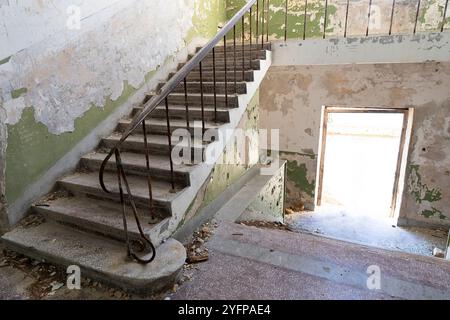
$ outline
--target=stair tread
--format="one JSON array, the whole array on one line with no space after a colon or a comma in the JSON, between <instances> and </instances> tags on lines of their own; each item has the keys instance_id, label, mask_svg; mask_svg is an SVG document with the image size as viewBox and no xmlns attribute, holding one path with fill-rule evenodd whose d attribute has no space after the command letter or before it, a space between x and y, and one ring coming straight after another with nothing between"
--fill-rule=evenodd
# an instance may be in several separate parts
<instances>
[{"instance_id":1,"label":"stair tread","mask_svg":"<svg viewBox=\"0 0 450 320\"><path fill-rule=\"evenodd\" d=\"M73 219L66 221L83 220L98 225L105 225L120 232L123 232L123 227L122 210L121 206L111 202L97 199L92 199L85 197L63 197L44 202L46 206L41 206L35 205L34 208L37 212L45 214L52 213L51 217L55 214L69 217ZM137 208L142 228L145 234L151 233L149 231L159 224L149 224L150 218L147 210ZM132 213L131 208L127 205L127 223L129 232L138 234L138 228Z\"/></svg>"},{"instance_id":2,"label":"stair tread","mask_svg":"<svg viewBox=\"0 0 450 320\"><path fill-rule=\"evenodd\" d=\"M160 145L168 145L168 140L166 135L147 134L147 140L149 144ZM144 135L137 133L132 133L124 142L144 143ZM116 132L111 135L105 139L110 141L119 142L123 134L119 132ZM191 137L191 141L193 145L198 146L196 145L201 145L201 140L195 137ZM179 141L174 137L172 137L172 142L174 146Z\"/></svg>"},{"instance_id":3,"label":"stair tread","mask_svg":"<svg viewBox=\"0 0 450 320\"><path fill-rule=\"evenodd\" d=\"M121 160L124 165L129 165L141 167L146 168L146 158L145 154L140 153L128 152L121 152ZM149 160L150 168L160 169L165 170L170 170L170 164L168 156L149 154ZM83 160L89 161L90 160L103 162L108 153L98 152L92 152L82 157ZM174 171L188 174L193 168L193 166L189 166L182 164L177 164L173 164ZM115 158L111 156L110 162L115 163Z\"/></svg>"},{"instance_id":4,"label":"stair tread","mask_svg":"<svg viewBox=\"0 0 450 320\"><path fill-rule=\"evenodd\" d=\"M216 64L220 64L224 63L225 59L223 55L224 54L217 55L216 53L216 59L215 57L216 63ZM230 56L227 55L227 63L230 62L234 62L234 56L231 56L232 52L230 52ZM207 63L213 63L213 58L208 56L203 59L205 59ZM262 58L252 57L251 61L253 62L262 60L266 60ZM249 56L248 56L245 57L244 55L245 59L244 61L247 63L250 61ZM245 52L249 55L249 51L247 51ZM237 60L240 58L236 57L236 61Z\"/></svg>"},{"instance_id":5,"label":"stair tread","mask_svg":"<svg viewBox=\"0 0 450 320\"><path fill-rule=\"evenodd\" d=\"M157 248L155 259L151 263L144 265L129 260L126 256L126 250L123 243L115 240L107 239L101 236L80 231L51 221L47 221L39 225L31 227L18 227L3 235L2 239L8 248L38 259L65 266L76 265L80 267L84 275L95 279L106 280L114 285L136 291L151 290L149 291L161 290L163 286L171 285L182 267L186 258L185 250L181 243L173 239L168 240Z\"/></svg>"},{"instance_id":6,"label":"stair tread","mask_svg":"<svg viewBox=\"0 0 450 320\"><path fill-rule=\"evenodd\" d=\"M265 40L264 44L264 48L262 49L261 48L261 43L258 43L252 42L251 46L252 46L252 50L268 50L270 51L271 43L272 42L266 42ZM215 48L216 51L222 51L224 47L224 45L216 45ZM227 43L227 50L232 47L232 43L231 45L232 40L228 40ZM246 42L248 41L244 42L244 48L250 47L250 42ZM236 48L242 48L242 44L241 42L236 44ZM198 46L197 51L198 51L202 48ZM255 49L253 49L254 46Z\"/></svg>"},{"instance_id":7,"label":"stair tread","mask_svg":"<svg viewBox=\"0 0 450 320\"><path fill-rule=\"evenodd\" d=\"M154 126L162 126L166 127L167 123L166 119L156 118L151 118L145 121L147 125ZM173 127L186 127L186 120L182 119L171 119L170 122L170 126ZM217 123L209 121L205 121L205 128L208 129L216 128L220 127L221 123ZM190 127L197 128L201 128L202 126L202 121L200 120L190 120L189 123ZM128 125L131 123L132 119L123 119L118 122L123 125ZM167 142L167 137L166 140Z\"/></svg>"},{"instance_id":8,"label":"stair tread","mask_svg":"<svg viewBox=\"0 0 450 320\"><path fill-rule=\"evenodd\" d=\"M200 80L196 81L190 80L186 82L188 86L189 85L196 84L200 84ZM207 80L209 81L203 81L203 84L209 85L213 85L214 83L215 82L211 81ZM216 80L216 84L218 85L222 85L225 84L225 81L222 81ZM237 84L245 84L246 82L238 79ZM234 84L234 80L232 81L227 81L228 84ZM162 82L161 85L167 84L166 83L166 82ZM179 84L184 86L183 82L182 82Z\"/></svg>"},{"instance_id":9,"label":"stair tread","mask_svg":"<svg viewBox=\"0 0 450 320\"><path fill-rule=\"evenodd\" d=\"M185 96L184 93L179 93L175 92L169 94L169 98L172 97L181 97L184 99ZM201 98L201 93L188 93L188 97L196 97ZM212 97L215 95L212 93L204 93L203 96L206 97ZM219 97L224 98L226 95L223 93L217 93L216 96ZM234 94L228 94L228 98L234 98L238 96ZM231 80L229 82L231 85Z\"/></svg>"},{"instance_id":10,"label":"stair tread","mask_svg":"<svg viewBox=\"0 0 450 320\"><path fill-rule=\"evenodd\" d=\"M180 111L185 111L185 106L181 105L169 105L169 110ZM201 110L201 106L195 105L188 105L188 110L191 111L197 111ZM216 110L219 112L229 112L230 109L217 106ZM206 105L208 106L204 106L204 111L214 111L214 106ZM165 110L165 106L157 106L156 109L163 110ZM133 108L136 110L143 110L143 107L138 106L140 107L138 107ZM171 122L173 121L172 119Z\"/></svg>"},{"instance_id":11,"label":"stair tread","mask_svg":"<svg viewBox=\"0 0 450 320\"><path fill-rule=\"evenodd\" d=\"M67 176L59 180L59 182L65 185L70 185L85 188L95 189L102 193L106 194L101 188L99 180L99 176L98 172L91 172L87 173L81 172L77 172L77 173ZM152 193L154 201L165 202L169 202L176 198L181 190L171 193L171 186L170 182L161 180L153 179L152 182ZM133 196L143 199L149 199L148 182L146 177L133 175L127 175L127 179ZM110 172L104 171L104 182L109 191L119 194L117 179L117 174L114 172ZM126 195L126 191L124 188L124 192Z\"/></svg>"}]
</instances>

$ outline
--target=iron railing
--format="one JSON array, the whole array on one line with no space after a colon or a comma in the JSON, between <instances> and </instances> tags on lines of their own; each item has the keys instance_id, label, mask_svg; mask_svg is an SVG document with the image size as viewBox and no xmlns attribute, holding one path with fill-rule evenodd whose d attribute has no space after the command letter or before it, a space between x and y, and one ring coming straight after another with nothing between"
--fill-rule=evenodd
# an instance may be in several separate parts
<instances>
[{"instance_id":1,"label":"iron railing","mask_svg":"<svg viewBox=\"0 0 450 320\"><path fill-rule=\"evenodd\" d=\"M172 190L175 190L174 169L173 159L171 154L172 150L171 128L168 97L181 83L184 89L184 98L186 125L189 131L190 123L187 78L191 71L198 67L199 71L201 116L202 132L205 133L205 111L202 61L211 53L213 64L213 101L215 122L217 122L217 107L216 74L222 70L216 70L217 53L215 47L223 41L224 80L225 92L225 105L228 106L229 100L228 84L231 80L234 84L234 94L237 95L237 70L238 64L242 63L242 77L245 81L246 61L247 55L250 62L250 69L252 64L252 48L253 40L264 49L264 39L269 42L270 24L270 0L248 0L246 4L233 16L207 44L203 47L170 79L163 85L158 93L145 103L142 111L134 117L123 133L120 139L109 152L102 163L99 174L100 185L105 192L110 193L104 182L104 173L108 162L114 155L123 217L123 222L128 255L141 263L150 263L155 257L155 249L150 239L144 233L140 223L137 209L121 159L121 146L126 139L141 126L143 131L146 163L146 174L148 183L149 205L149 215L155 221L155 211L152 190L152 184L150 170L150 154L147 133L146 119L158 106L164 103L167 132L170 169L170 182ZM141 247L149 247L152 253L148 259L137 255L132 248L129 236L126 215L126 196L131 206L141 239L139 240ZM307 26L308 0L304 0L305 4L302 30L298 37L306 40ZM284 41L288 36L288 30L289 0L284 0ZM241 45L242 54L241 61L238 61L236 53L238 40L236 29L237 23L241 24ZM228 36L232 31L232 49L234 54L232 61L227 61L227 49ZM350 0L347 0L343 36L347 37ZM392 0L392 4L389 31L389 35L392 34L392 28L395 17L396 0ZM324 0L325 17L323 25L323 38L326 38L328 5L328 0ZM367 24L365 36L369 36L372 0L368 0L369 9L367 17ZM418 0L413 33L416 33L421 1ZM446 0L443 19L440 25L440 32L444 30L448 0ZM233 79L228 78L228 62L233 64ZM249 43L249 53L245 49L246 39Z\"/></svg>"},{"instance_id":2,"label":"iron railing","mask_svg":"<svg viewBox=\"0 0 450 320\"><path fill-rule=\"evenodd\" d=\"M252 25L256 23L256 42L258 46L261 39L261 48L264 48L264 30L259 34L259 26L264 24L264 19L268 27L267 16L269 0L262 0L249 0L221 29L218 33L187 62L166 84L161 87L160 91L144 104L143 110L136 116L132 120L123 133L120 139L109 152L102 163L99 174L100 185L105 192L110 193L104 182L104 172L109 161L114 155L117 174L118 186L122 208L123 222L128 255L141 263L150 263L155 257L155 248L151 241L142 229L140 222L136 205L121 159L121 146L126 139L141 126L143 130L149 198L149 210L150 216L154 221L155 213L152 191L152 185L150 171L150 153L147 139L146 118L163 102L165 106L165 114L167 130L170 170L170 181L172 190L175 190L174 170L171 152L172 146L168 97L182 82L184 89L186 124L189 129L189 113L187 77L191 71L198 66L200 75L200 94L202 129L205 133L205 123L202 61L211 53L213 58L214 116L217 123L217 106L216 73L221 71L216 70L216 52L215 47L223 41L224 74L225 96L225 103L228 107L228 71L227 64L231 62L227 60L227 36L232 31L233 42L232 49L235 54L233 60L234 86L235 94L237 94L237 66L239 62L236 57L236 26L238 22L242 22L242 59L243 75L245 75L245 66L246 54L245 50L246 26L245 19L247 14L250 29L249 34L250 48L248 54L251 66L252 56ZM139 241L140 247L150 248L152 253L148 259L138 255L133 249L129 236L126 215L126 197L128 198L138 229L140 237ZM253 15L253 6L256 6L256 19ZM260 1L263 5L260 9ZM268 39L268 33L265 38Z\"/></svg>"},{"instance_id":3,"label":"iron railing","mask_svg":"<svg viewBox=\"0 0 450 320\"><path fill-rule=\"evenodd\" d=\"M289 23L288 17L292 10L289 10L289 6L290 0L284 0L284 40L286 41L288 37ZM308 28L307 18L308 16L308 0L304 0L303 25L301 32L302 33L297 36L305 41ZM325 40L328 21L329 1L327 0L323 0L324 16L324 20L322 30L322 36ZM370 29L373 0L367 0L368 7L365 30L365 36L369 36ZM446 0L443 10L443 17L435 31L443 32L447 21L447 12L449 0ZM350 0L347 0L345 4L345 12L343 36L347 37L348 33ZM392 35L393 25L395 18L396 0L391 0L392 2L389 23L389 28L388 35ZM412 33L416 35L419 17L419 13L422 8L421 5L422 0L417 0L417 4L415 8L415 18ZM269 28L269 24L265 27Z\"/></svg>"}]
</instances>

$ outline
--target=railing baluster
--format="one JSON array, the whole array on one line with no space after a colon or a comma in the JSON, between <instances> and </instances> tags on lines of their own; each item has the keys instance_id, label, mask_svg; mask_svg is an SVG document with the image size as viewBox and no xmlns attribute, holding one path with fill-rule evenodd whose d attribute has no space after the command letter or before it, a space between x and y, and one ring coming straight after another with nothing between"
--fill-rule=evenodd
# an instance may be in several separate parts
<instances>
[{"instance_id":1,"label":"railing baluster","mask_svg":"<svg viewBox=\"0 0 450 320\"><path fill-rule=\"evenodd\" d=\"M244 43L245 45L245 24L244 15L242 18L242 49L241 47L242 53L242 80L245 81L245 48Z\"/></svg>"},{"instance_id":2,"label":"railing baluster","mask_svg":"<svg viewBox=\"0 0 450 320\"><path fill-rule=\"evenodd\" d=\"M215 47L212 48L213 62L213 85L214 103L214 117L216 123L217 121L217 99L216 80L216 66L215 51Z\"/></svg>"},{"instance_id":3,"label":"railing baluster","mask_svg":"<svg viewBox=\"0 0 450 320\"><path fill-rule=\"evenodd\" d=\"M267 29L266 36L266 42L270 41L269 40L269 29L270 13L270 0L267 0L267 21L266 26L267 24L266 29Z\"/></svg>"},{"instance_id":4,"label":"railing baluster","mask_svg":"<svg viewBox=\"0 0 450 320\"><path fill-rule=\"evenodd\" d=\"M200 88L201 106L201 111L202 129L202 137L205 132L205 127L204 108L204 102L203 83L203 72L202 61L199 62L200 78Z\"/></svg>"},{"instance_id":5,"label":"railing baluster","mask_svg":"<svg viewBox=\"0 0 450 320\"><path fill-rule=\"evenodd\" d=\"M171 132L169 116L169 108L168 99L166 96L165 101L166 118L167 122L167 132L169 148L170 171L171 179L171 183L172 191L176 190L175 189L174 178L173 164L172 155L172 143Z\"/></svg>"},{"instance_id":6,"label":"railing baluster","mask_svg":"<svg viewBox=\"0 0 450 320\"><path fill-rule=\"evenodd\" d=\"M116 149L115 152L115 157L117 172L117 178L118 182L119 194L122 211L122 217L125 236L125 239L127 247L127 256L131 258L131 245L130 243L128 229L126 215L126 211L124 195L122 184L121 173L121 164L120 157L118 149Z\"/></svg>"},{"instance_id":7,"label":"railing baluster","mask_svg":"<svg viewBox=\"0 0 450 320\"><path fill-rule=\"evenodd\" d=\"M443 32L445 24L446 24L446 15L448 7L448 1L450 0L446 0L446 1L443 14L443 18L440 31Z\"/></svg>"},{"instance_id":8,"label":"railing baluster","mask_svg":"<svg viewBox=\"0 0 450 320\"><path fill-rule=\"evenodd\" d=\"M185 76L183 83L184 81L184 94L185 104L185 108L186 124L189 131L190 122L189 124L189 118L188 101L188 96L187 83L186 78Z\"/></svg>"},{"instance_id":9,"label":"railing baluster","mask_svg":"<svg viewBox=\"0 0 450 320\"><path fill-rule=\"evenodd\" d=\"M256 5L256 44L258 47L259 35L259 0L257 0Z\"/></svg>"},{"instance_id":10,"label":"railing baluster","mask_svg":"<svg viewBox=\"0 0 450 320\"><path fill-rule=\"evenodd\" d=\"M237 86L237 72L236 68L237 64L236 57L236 26L234 26L233 29L233 49L234 67L234 91L236 95L238 93Z\"/></svg>"},{"instance_id":11,"label":"railing baluster","mask_svg":"<svg viewBox=\"0 0 450 320\"><path fill-rule=\"evenodd\" d=\"M130 256L137 260L140 263L145 264L149 263L153 261L156 255L156 251L154 246L150 239L144 234L138 215L138 213L132 193L123 167L121 159L119 150L115 148L116 166L117 166L118 178L120 196L122 204L122 213L124 225L124 231L126 235L127 249L128 256ZM125 211L125 206L124 195L121 181L123 178L123 184L125 185L129 201L132 208L133 215L135 219L136 225L138 229L140 236L139 242L144 246L146 245L140 240L144 240L151 249L152 253L151 257L147 259L143 259L137 256L132 250L130 240L128 236L128 230Z\"/></svg>"},{"instance_id":12,"label":"railing baluster","mask_svg":"<svg viewBox=\"0 0 450 320\"><path fill-rule=\"evenodd\" d=\"M264 35L265 17L265 9L266 11L265 4L265 0L263 0L262 5L262 13L261 17L262 17L261 40L261 49L265 48L264 47Z\"/></svg>"},{"instance_id":13,"label":"railing baluster","mask_svg":"<svg viewBox=\"0 0 450 320\"><path fill-rule=\"evenodd\" d=\"M151 179L150 166L149 151L147 135L146 124L145 120L143 120L142 123L143 134L144 138L145 154L146 162L147 180L149 195L149 206L151 222L156 224L156 220L154 214L153 200L152 187Z\"/></svg>"},{"instance_id":14,"label":"railing baluster","mask_svg":"<svg viewBox=\"0 0 450 320\"><path fill-rule=\"evenodd\" d=\"M325 4L324 21L323 38L324 40L326 36L327 19L327 10L328 2L329 1L325 0Z\"/></svg>"},{"instance_id":15,"label":"railing baluster","mask_svg":"<svg viewBox=\"0 0 450 320\"><path fill-rule=\"evenodd\" d=\"M416 11L415 22L414 27L413 34L416 34L417 26L418 19L419 15L420 6L421 4L421 0L418 0L417 8Z\"/></svg>"},{"instance_id":16,"label":"railing baluster","mask_svg":"<svg viewBox=\"0 0 450 320\"><path fill-rule=\"evenodd\" d=\"M223 39L224 43L224 59L225 77L225 106L228 107L228 77L227 75L228 71L227 66L227 47L226 34Z\"/></svg>"},{"instance_id":17,"label":"railing baluster","mask_svg":"<svg viewBox=\"0 0 450 320\"><path fill-rule=\"evenodd\" d=\"M344 38L348 37L347 36L347 29L348 21L349 5L349 1L351 0L347 0L346 7L345 23L344 30Z\"/></svg>"},{"instance_id":18,"label":"railing baluster","mask_svg":"<svg viewBox=\"0 0 450 320\"><path fill-rule=\"evenodd\" d=\"M288 0L285 0L285 18L284 20L285 24L284 41L288 40L287 39L288 20Z\"/></svg>"},{"instance_id":19,"label":"railing baluster","mask_svg":"<svg viewBox=\"0 0 450 320\"><path fill-rule=\"evenodd\" d=\"M391 15L390 22L389 33L387 34L391 35L392 33L393 22L395 9L396 0L393 0L392 4Z\"/></svg>"},{"instance_id":20,"label":"railing baluster","mask_svg":"<svg viewBox=\"0 0 450 320\"><path fill-rule=\"evenodd\" d=\"M250 56L250 70L251 68L252 52L252 7L250 7L249 15L250 13L249 19L249 23L250 37L249 42L250 40L250 50L249 48Z\"/></svg>"},{"instance_id":21,"label":"railing baluster","mask_svg":"<svg viewBox=\"0 0 450 320\"><path fill-rule=\"evenodd\" d=\"M368 20L366 32L366 37L368 36L369 32L369 28L370 22L371 12L372 0L369 0L368 16Z\"/></svg>"},{"instance_id":22,"label":"railing baluster","mask_svg":"<svg viewBox=\"0 0 450 320\"><path fill-rule=\"evenodd\" d=\"M307 12L308 0L305 0L304 18L304 22L303 35L303 40L307 39L306 38L306 33L307 17Z\"/></svg>"}]
</instances>

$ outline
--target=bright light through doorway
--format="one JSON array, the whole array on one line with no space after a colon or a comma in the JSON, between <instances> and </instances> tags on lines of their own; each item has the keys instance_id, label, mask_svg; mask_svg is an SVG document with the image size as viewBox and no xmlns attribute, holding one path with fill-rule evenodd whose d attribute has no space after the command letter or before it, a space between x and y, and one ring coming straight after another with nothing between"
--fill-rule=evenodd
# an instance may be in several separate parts
<instances>
[{"instance_id":1,"label":"bright light through doorway","mask_svg":"<svg viewBox=\"0 0 450 320\"><path fill-rule=\"evenodd\" d=\"M322 205L327 205L344 207L347 212L353 212L357 214L368 214L372 217L386 218L390 216L393 194L403 123L403 113L336 113L330 112L328 115L325 152L324 157L322 192Z\"/></svg>"}]
</instances>

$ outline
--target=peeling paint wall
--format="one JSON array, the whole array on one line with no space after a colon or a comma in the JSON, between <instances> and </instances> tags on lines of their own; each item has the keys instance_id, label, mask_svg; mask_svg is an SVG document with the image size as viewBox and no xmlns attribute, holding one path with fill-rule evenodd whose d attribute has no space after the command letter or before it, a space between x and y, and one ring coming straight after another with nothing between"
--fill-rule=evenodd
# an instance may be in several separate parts
<instances>
[{"instance_id":1,"label":"peeling paint wall","mask_svg":"<svg viewBox=\"0 0 450 320\"><path fill-rule=\"evenodd\" d=\"M285 162L267 183L238 219L238 221L258 221L279 222L283 223L284 221L285 186Z\"/></svg>"},{"instance_id":2,"label":"peeling paint wall","mask_svg":"<svg viewBox=\"0 0 450 320\"><path fill-rule=\"evenodd\" d=\"M450 62L429 62L425 63L331 65L271 67L261 87L261 128L280 129L280 157L287 160L287 202L294 203L301 199L310 209L313 205L315 180L317 167L321 110L323 105L333 106L400 107L414 108L414 118L407 167L405 186L400 213L400 217L407 223L450 225Z\"/></svg>"},{"instance_id":3,"label":"peeling paint wall","mask_svg":"<svg viewBox=\"0 0 450 320\"><path fill-rule=\"evenodd\" d=\"M146 86L149 91L155 88L159 79L153 79L156 71L175 61L175 56L191 47L204 43L217 32L217 26L226 19L225 0L175 0L171 1L109 0L90 1L84 0L62 0L57 2L45 0L41 1L0 2L0 123L0 179L0 188L5 185L1 194L9 204L13 203L33 181L37 180L58 160L138 89ZM80 29L73 29L71 23L76 16L72 6L80 8Z\"/></svg>"},{"instance_id":4,"label":"peeling paint wall","mask_svg":"<svg viewBox=\"0 0 450 320\"><path fill-rule=\"evenodd\" d=\"M444 10L445 0L421 0L416 32L433 31L440 31ZM393 34L413 33L418 2L410 0L396 0L392 29ZM365 35L368 23L369 0L350 0L347 25L347 36ZM369 31L369 35L388 34L391 20L392 0L372 0ZM306 11L306 38L322 37L324 32L325 18L325 0L308 0ZM327 25L325 33L326 37L344 35L347 0L328 0L326 16ZM292 39L303 37L305 25L305 0L288 0L287 31L287 37ZM285 29L286 0L270 0L269 39L284 39ZM241 8L246 0L227 0L227 14L229 18ZM445 29L450 29L450 18L447 11ZM249 31L249 18L246 17L246 30ZM254 13L253 26L257 25ZM242 28L238 28L239 35ZM260 9L262 6L262 1L260 1Z\"/></svg>"}]
</instances>

